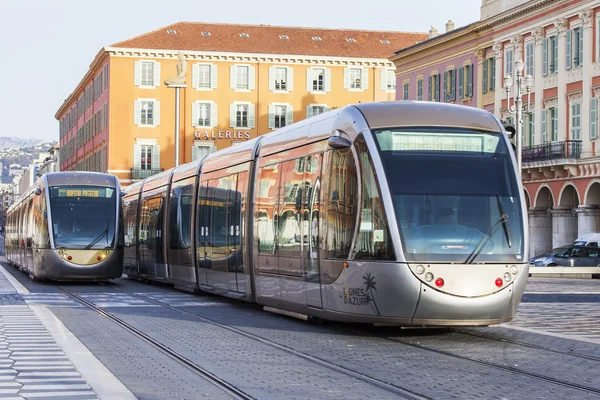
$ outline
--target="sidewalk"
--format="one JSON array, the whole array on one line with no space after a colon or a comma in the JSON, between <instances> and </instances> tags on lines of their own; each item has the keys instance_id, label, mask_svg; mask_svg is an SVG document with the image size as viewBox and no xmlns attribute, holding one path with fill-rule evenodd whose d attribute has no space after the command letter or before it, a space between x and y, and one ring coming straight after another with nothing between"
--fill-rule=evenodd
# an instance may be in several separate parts
<instances>
[{"instance_id":1,"label":"sidewalk","mask_svg":"<svg viewBox=\"0 0 600 400\"><path fill-rule=\"evenodd\" d=\"M12 276L4 267L0 264L0 400L11 399L62 399L77 400L100 399L136 399L133 395L44 305L28 305L23 297L28 298L29 291ZM0 261L6 265L4 257L0 257Z\"/></svg>"}]
</instances>

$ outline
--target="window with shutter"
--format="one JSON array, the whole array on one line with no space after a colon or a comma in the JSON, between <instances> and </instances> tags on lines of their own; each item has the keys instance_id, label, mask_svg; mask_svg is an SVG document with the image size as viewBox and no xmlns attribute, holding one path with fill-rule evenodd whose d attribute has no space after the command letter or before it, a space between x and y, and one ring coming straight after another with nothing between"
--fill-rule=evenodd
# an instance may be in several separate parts
<instances>
[{"instance_id":1,"label":"window with shutter","mask_svg":"<svg viewBox=\"0 0 600 400\"><path fill-rule=\"evenodd\" d=\"M202 89L211 89L211 84L212 80L211 73L211 64L197 64L197 77L198 81L197 88Z\"/></svg>"},{"instance_id":2,"label":"window with shutter","mask_svg":"<svg viewBox=\"0 0 600 400\"><path fill-rule=\"evenodd\" d=\"M275 129L286 126L287 108L285 105L275 105L274 108L274 127Z\"/></svg>"},{"instance_id":3,"label":"window with shutter","mask_svg":"<svg viewBox=\"0 0 600 400\"><path fill-rule=\"evenodd\" d=\"M249 128L249 104L234 104L235 116L235 128Z\"/></svg>"},{"instance_id":4,"label":"window with shutter","mask_svg":"<svg viewBox=\"0 0 600 400\"><path fill-rule=\"evenodd\" d=\"M150 61L141 61L141 78L140 85L147 87L154 87L154 62Z\"/></svg>"},{"instance_id":5,"label":"window with shutter","mask_svg":"<svg viewBox=\"0 0 600 400\"><path fill-rule=\"evenodd\" d=\"M418 101L422 101L423 99L423 79L419 79L417 82L417 99Z\"/></svg>"},{"instance_id":6,"label":"window with shutter","mask_svg":"<svg viewBox=\"0 0 600 400\"><path fill-rule=\"evenodd\" d=\"M154 107L154 102L152 101L141 101L141 113L140 124L143 125L153 125L154 123L154 113L153 115Z\"/></svg>"},{"instance_id":7,"label":"window with shutter","mask_svg":"<svg viewBox=\"0 0 600 400\"><path fill-rule=\"evenodd\" d=\"M387 70L387 80L386 89L390 91L395 90L396 88L396 76L394 70Z\"/></svg>"},{"instance_id":8,"label":"window with shutter","mask_svg":"<svg viewBox=\"0 0 600 400\"><path fill-rule=\"evenodd\" d=\"M575 103L571 105L571 136L573 140L580 140L581 136L580 132L581 120L580 113L581 107L580 103Z\"/></svg>"},{"instance_id":9,"label":"window with shutter","mask_svg":"<svg viewBox=\"0 0 600 400\"><path fill-rule=\"evenodd\" d=\"M274 90L279 91L287 91L288 89L288 76L287 78L288 72L288 68L284 67L275 67L274 70Z\"/></svg>"},{"instance_id":10,"label":"window with shutter","mask_svg":"<svg viewBox=\"0 0 600 400\"><path fill-rule=\"evenodd\" d=\"M236 66L236 89L241 90L248 90L250 89L249 80L249 66Z\"/></svg>"},{"instance_id":11,"label":"window with shutter","mask_svg":"<svg viewBox=\"0 0 600 400\"><path fill-rule=\"evenodd\" d=\"M322 92L325 91L325 70L322 68L313 68L312 71L312 91L318 92Z\"/></svg>"},{"instance_id":12,"label":"window with shutter","mask_svg":"<svg viewBox=\"0 0 600 400\"><path fill-rule=\"evenodd\" d=\"M349 84L349 89L361 89L362 87L361 83L362 75L362 69L360 68L348 68Z\"/></svg>"},{"instance_id":13,"label":"window with shutter","mask_svg":"<svg viewBox=\"0 0 600 400\"><path fill-rule=\"evenodd\" d=\"M212 126L211 121L212 103L206 102L195 102L195 109L193 113L194 121L194 126L201 127L208 127Z\"/></svg>"},{"instance_id":14,"label":"window with shutter","mask_svg":"<svg viewBox=\"0 0 600 400\"><path fill-rule=\"evenodd\" d=\"M590 139L597 139L598 135L597 129L598 125L598 99L593 97L590 101Z\"/></svg>"}]
</instances>

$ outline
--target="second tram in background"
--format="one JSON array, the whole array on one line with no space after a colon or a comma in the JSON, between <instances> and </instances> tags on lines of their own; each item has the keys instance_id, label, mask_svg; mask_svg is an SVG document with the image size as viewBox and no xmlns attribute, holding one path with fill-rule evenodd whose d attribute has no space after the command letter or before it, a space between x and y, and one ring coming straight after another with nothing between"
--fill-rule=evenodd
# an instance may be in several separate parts
<instances>
[{"instance_id":1,"label":"second tram in background","mask_svg":"<svg viewBox=\"0 0 600 400\"><path fill-rule=\"evenodd\" d=\"M475 108L428 102L388 102L352 105L287 126L246 143L211 154L203 159L166 171L128 187L124 201L125 239L124 273L130 277L171 283L181 288L205 291L258 303L270 310L296 316L346 321L418 326L439 325L489 325L509 321L514 317L528 278L527 220L522 188L509 139L500 121L489 112Z\"/></svg>"},{"instance_id":2,"label":"second tram in background","mask_svg":"<svg viewBox=\"0 0 600 400\"><path fill-rule=\"evenodd\" d=\"M5 243L6 258L14 265L25 271L33 278L65 281L76 280L105 281L122 276L123 256L123 232L120 219L121 215L121 189L117 178L113 175L87 172L60 172L46 174L39 178L30 189L20 196L7 212Z\"/></svg>"}]
</instances>

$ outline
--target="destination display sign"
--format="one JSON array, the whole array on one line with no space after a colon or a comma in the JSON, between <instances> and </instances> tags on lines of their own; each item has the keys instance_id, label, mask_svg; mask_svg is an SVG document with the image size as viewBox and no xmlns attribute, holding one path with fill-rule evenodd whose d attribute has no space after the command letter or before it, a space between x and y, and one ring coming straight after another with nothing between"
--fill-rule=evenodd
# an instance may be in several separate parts
<instances>
[{"instance_id":1,"label":"destination display sign","mask_svg":"<svg viewBox=\"0 0 600 400\"><path fill-rule=\"evenodd\" d=\"M107 188L97 187L58 187L58 197L87 197L102 198L109 197L112 195L112 191L107 197ZM111 191L114 189L110 189Z\"/></svg>"}]
</instances>

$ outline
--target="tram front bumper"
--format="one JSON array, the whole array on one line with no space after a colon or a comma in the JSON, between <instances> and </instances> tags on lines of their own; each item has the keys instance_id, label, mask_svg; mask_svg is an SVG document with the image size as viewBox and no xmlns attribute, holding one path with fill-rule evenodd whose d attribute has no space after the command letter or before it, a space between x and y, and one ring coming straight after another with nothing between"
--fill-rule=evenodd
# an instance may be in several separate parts
<instances>
[{"instance_id":1,"label":"tram front bumper","mask_svg":"<svg viewBox=\"0 0 600 400\"><path fill-rule=\"evenodd\" d=\"M422 284L420 297L412 319L412 325L433 326L482 326L495 325L512 320L515 313L514 285L512 284L493 294L476 297L461 297L441 292Z\"/></svg>"}]
</instances>

